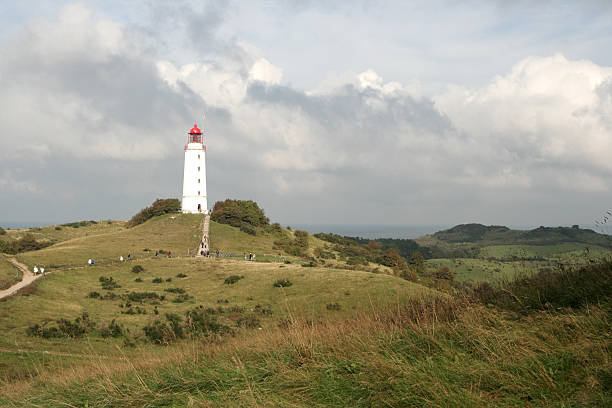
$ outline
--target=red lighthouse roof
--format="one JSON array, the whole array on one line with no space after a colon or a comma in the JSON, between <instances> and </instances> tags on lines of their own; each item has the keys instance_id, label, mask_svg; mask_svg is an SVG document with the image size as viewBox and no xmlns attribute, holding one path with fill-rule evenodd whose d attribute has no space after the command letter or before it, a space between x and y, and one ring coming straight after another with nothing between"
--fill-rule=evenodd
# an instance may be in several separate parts
<instances>
[{"instance_id":1,"label":"red lighthouse roof","mask_svg":"<svg viewBox=\"0 0 612 408\"><path fill-rule=\"evenodd\" d=\"M201 135L202 133L202 132L197 126L197 124L194 124L194 126L189 132L190 135Z\"/></svg>"}]
</instances>

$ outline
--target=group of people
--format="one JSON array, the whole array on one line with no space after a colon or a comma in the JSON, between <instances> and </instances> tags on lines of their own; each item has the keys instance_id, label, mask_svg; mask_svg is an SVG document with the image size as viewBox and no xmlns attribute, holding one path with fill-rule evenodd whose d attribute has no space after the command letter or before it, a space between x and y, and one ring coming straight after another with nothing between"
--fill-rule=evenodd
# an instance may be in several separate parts
<instances>
[{"instance_id":1,"label":"group of people","mask_svg":"<svg viewBox=\"0 0 612 408\"><path fill-rule=\"evenodd\" d=\"M95 260L94 258L90 258L89 260L88 258L88 265L90 265L90 266L95 264Z\"/></svg>"},{"instance_id":2,"label":"group of people","mask_svg":"<svg viewBox=\"0 0 612 408\"><path fill-rule=\"evenodd\" d=\"M45 273L45 268L41 266L39 269L37 265L35 265L33 269L33 271L34 275L38 275L39 273L43 275L44 277Z\"/></svg>"},{"instance_id":3,"label":"group of people","mask_svg":"<svg viewBox=\"0 0 612 408\"><path fill-rule=\"evenodd\" d=\"M249 252L248 256L248 260L253 261L257 260L256 259L256 254ZM244 256L244 260L246 261L247 259L247 255L245 251Z\"/></svg>"}]
</instances>

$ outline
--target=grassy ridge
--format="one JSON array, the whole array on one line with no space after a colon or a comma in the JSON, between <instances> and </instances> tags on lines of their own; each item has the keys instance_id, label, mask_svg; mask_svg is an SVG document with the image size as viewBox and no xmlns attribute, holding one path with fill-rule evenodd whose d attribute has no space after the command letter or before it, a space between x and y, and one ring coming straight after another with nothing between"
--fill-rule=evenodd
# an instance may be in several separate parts
<instances>
[{"instance_id":1,"label":"grassy ridge","mask_svg":"<svg viewBox=\"0 0 612 408\"><path fill-rule=\"evenodd\" d=\"M29 265L44 264L50 267L59 266L86 265L88 258L94 258L98 261L118 260L120 255L127 256L127 254L149 256L159 249L170 251L175 255L185 255L189 251L195 250L201 237L201 230L202 216L189 214L179 214L162 216L133 228L113 230L111 232L85 236L68 240L38 251L19 254L18 259ZM144 249L151 249L146 253Z\"/></svg>"},{"instance_id":2,"label":"grassy ridge","mask_svg":"<svg viewBox=\"0 0 612 408\"><path fill-rule=\"evenodd\" d=\"M601 341L609 337L609 311L596 308L559 314L540 312L528 318L507 317L503 312L456 300L430 302L417 301L391 309L375 308L358 318L313 324L298 320L283 329L274 328L219 344L192 343L187 347L172 350L174 357L163 362L137 358L127 362L100 361L84 378L77 372L46 379L46 388L6 389L0 400L6 406L96 406L100 407L237 406L355 407L390 406L442 406L449 407L480 406L605 406L611 403L612 372L609 361L609 350Z\"/></svg>"}]
</instances>

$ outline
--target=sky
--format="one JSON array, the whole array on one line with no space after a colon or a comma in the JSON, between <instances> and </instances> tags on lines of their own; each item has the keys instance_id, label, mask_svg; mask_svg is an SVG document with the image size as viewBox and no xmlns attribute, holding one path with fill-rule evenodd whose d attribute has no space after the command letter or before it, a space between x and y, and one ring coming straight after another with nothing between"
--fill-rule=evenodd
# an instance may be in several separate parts
<instances>
[{"instance_id":1,"label":"sky","mask_svg":"<svg viewBox=\"0 0 612 408\"><path fill-rule=\"evenodd\" d=\"M0 4L0 223L51 223L90 219L127 219L157 198L182 197L183 150L189 130L196 121L206 135L209 206L227 198L256 200L272 220L286 224L423 225L451 225L469 222L508 225L590 225L612 207L612 23L612 3L605 1L337 1L82 1L26 1Z\"/></svg>"}]
</instances>

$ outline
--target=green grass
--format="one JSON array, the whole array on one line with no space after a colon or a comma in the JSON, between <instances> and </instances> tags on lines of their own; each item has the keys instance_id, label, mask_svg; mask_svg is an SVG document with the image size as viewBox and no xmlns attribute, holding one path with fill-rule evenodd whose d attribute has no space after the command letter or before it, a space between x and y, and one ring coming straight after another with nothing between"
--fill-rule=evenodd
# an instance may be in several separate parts
<instances>
[{"instance_id":1,"label":"green grass","mask_svg":"<svg viewBox=\"0 0 612 408\"><path fill-rule=\"evenodd\" d=\"M5 289L18 282L21 280L22 272L15 267L0 253L0 290Z\"/></svg>"},{"instance_id":2,"label":"green grass","mask_svg":"<svg viewBox=\"0 0 612 408\"><path fill-rule=\"evenodd\" d=\"M533 318L508 318L501 312L473 304L455 305L428 303L412 304L392 309L378 309L376 314L346 320L316 324L297 322L284 328L274 328L235 338L220 344L194 342L168 349L172 356L152 361L140 356L124 362L100 360L84 371L67 372L57 377L45 377L44 387L37 383L21 388L6 388L0 403L7 406L175 407L191 406L214 407L267 406L317 407L385 407L389 406L442 407L493 406L497 407L608 406L612 403L609 352L603 345L609 336L609 311L595 308L562 314L539 313Z\"/></svg>"},{"instance_id":3,"label":"green grass","mask_svg":"<svg viewBox=\"0 0 612 408\"><path fill-rule=\"evenodd\" d=\"M201 231L202 215L177 214L158 217L136 227L127 229L123 228L115 231L71 239L41 250L19 254L18 259L31 266L35 264L45 265L51 270L55 267L63 266L86 265L89 258L93 258L98 262L105 262L118 260L120 255L127 257L128 252L133 256L148 257L152 256L156 250L161 249L172 252L174 256L186 255L190 250L193 254L201 238ZM152 250L146 253L144 249Z\"/></svg>"},{"instance_id":4,"label":"green grass","mask_svg":"<svg viewBox=\"0 0 612 408\"><path fill-rule=\"evenodd\" d=\"M143 341L142 327L157 318L153 313L156 306L160 317L169 312L183 315L186 311L201 305L205 308L236 307L245 309L243 314L226 313L220 316L220 322L236 328L236 320L243 315L249 315L257 305L272 311L271 315L259 316L263 327L271 327L296 316L316 321L322 318L340 319L366 312L374 306L389 305L407 297L436 295L432 290L391 276L358 271L322 269L272 263L249 262L211 258L160 258L139 260L138 264L144 266L144 271L137 274L131 272L134 262L117 263L55 272L36 282L37 293L27 296L17 296L2 303L11 313L0 313L0 327L4 335L0 338L0 348L14 350L17 343L21 349L32 351L40 348L57 352L80 353L85 348L104 354L112 350L115 344L122 344L123 340L108 340L95 336L79 340L29 338L25 333L29 326L51 319L65 318L72 320L87 311L91 319L99 323L108 323L114 319L130 331L130 337L143 347L148 347ZM99 281L100 276L111 277L122 286L112 292L120 296L133 292L154 292L167 298L158 305L131 303L146 310L146 314L121 314L128 309L119 307L125 300L102 300L86 297L92 290L105 294ZM168 288L181 288L192 298L182 303L172 302L178 295L166 292ZM0 354L0 377L10 376L10 371L17 368L5 361L5 354ZM272 286L277 279L288 279L294 284L290 287L280 289ZM224 284L225 279L232 275L240 275L245 277L232 285ZM32 363L26 358L18 369L25 372ZM341 310L327 310L328 303L339 303ZM182 279L175 276L182 272L188 276ZM153 278L161 278L162 283L153 283ZM143 282L135 282L138 277Z\"/></svg>"},{"instance_id":5,"label":"green grass","mask_svg":"<svg viewBox=\"0 0 612 408\"><path fill-rule=\"evenodd\" d=\"M459 282L497 282L503 280L511 280L520 274L536 272L539 263L533 262L507 262L491 260L464 258L458 258L456 259L432 259L426 261L426 267L431 270L436 270L441 266L447 266L455 275L455 279Z\"/></svg>"},{"instance_id":6,"label":"green grass","mask_svg":"<svg viewBox=\"0 0 612 408\"><path fill-rule=\"evenodd\" d=\"M86 236L102 234L118 231L125 228L125 221L101 221L95 224L89 224L75 228L68 226L54 225L35 228L17 229L7 230L7 234L0 237L0 239L9 240L15 240L29 233L33 235L37 240L54 242L55 243Z\"/></svg>"}]
</instances>

